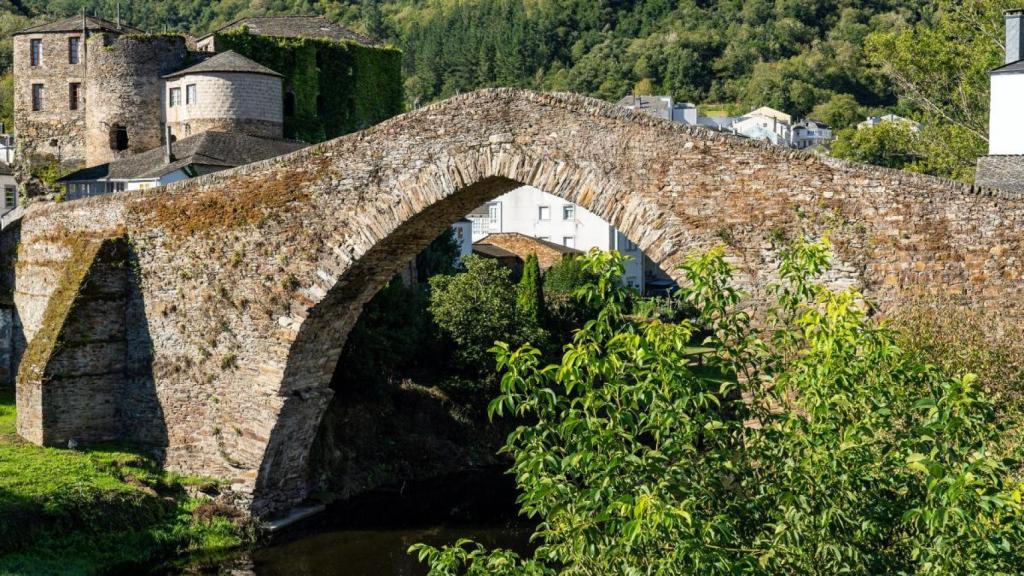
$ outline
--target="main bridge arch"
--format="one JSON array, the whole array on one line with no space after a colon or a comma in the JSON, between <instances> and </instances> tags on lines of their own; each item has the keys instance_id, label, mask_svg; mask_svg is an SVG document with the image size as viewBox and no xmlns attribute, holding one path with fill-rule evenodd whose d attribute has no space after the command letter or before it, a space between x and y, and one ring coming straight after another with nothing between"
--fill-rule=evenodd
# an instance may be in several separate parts
<instances>
[{"instance_id":1,"label":"main bridge arch","mask_svg":"<svg viewBox=\"0 0 1024 576\"><path fill-rule=\"evenodd\" d=\"M832 282L857 285L883 309L919 297L950 298L965 305L986 305L1015 315L1023 291L1024 200L919 175L850 164L662 121L583 97L498 89L465 94L396 118L368 130L268 161L151 191L120 194L32 210L24 219L14 299L29 343L18 380L19 433L35 442L58 445L75 440L121 439L159 448L168 467L228 479L239 492L251 494L255 513L295 503L306 496L309 450L331 394L329 383L349 330L376 291L445 227L481 203L525 183L585 207L621 230L664 270L673 271L689 251L724 242L755 298L774 272L779 238L802 233L831 234L839 263Z\"/></svg>"}]
</instances>

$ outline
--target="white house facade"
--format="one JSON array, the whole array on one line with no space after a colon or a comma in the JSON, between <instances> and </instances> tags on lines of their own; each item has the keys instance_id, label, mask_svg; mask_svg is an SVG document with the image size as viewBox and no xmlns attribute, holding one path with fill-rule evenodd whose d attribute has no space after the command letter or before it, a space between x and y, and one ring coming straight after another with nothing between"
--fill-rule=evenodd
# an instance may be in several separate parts
<instances>
[{"instance_id":1,"label":"white house facade","mask_svg":"<svg viewBox=\"0 0 1024 576\"><path fill-rule=\"evenodd\" d=\"M979 185L997 188L1024 195L1024 104L1024 31L1024 10L1013 10L1005 12L1005 65L990 71L990 90L989 146L988 155L978 159L975 181Z\"/></svg>"},{"instance_id":2,"label":"white house facade","mask_svg":"<svg viewBox=\"0 0 1024 576\"><path fill-rule=\"evenodd\" d=\"M467 216L472 228L472 241L477 242L490 234L501 233L517 233L540 239L585 252L592 248L608 251L615 250L629 257L623 277L623 283L644 292L652 282L659 286L668 281L668 277L627 238L621 232L593 213L579 206L530 186L524 186L507 193L479 207Z\"/></svg>"}]
</instances>

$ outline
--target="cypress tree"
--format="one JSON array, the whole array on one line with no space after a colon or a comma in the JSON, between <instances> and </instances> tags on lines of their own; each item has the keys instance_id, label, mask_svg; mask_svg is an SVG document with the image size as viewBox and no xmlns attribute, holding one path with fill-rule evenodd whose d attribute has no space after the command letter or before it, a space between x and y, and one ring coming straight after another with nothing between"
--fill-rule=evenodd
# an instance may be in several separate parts
<instances>
[{"instance_id":1,"label":"cypress tree","mask_svg":"<svg viewBox=\"0 0 1024 576\"><path fill-rule=\"evenodd\" d=\"M544 301L539 263L536 254L531 254L527 259L524 265L522 277L517 287L516 311L523 328L535 329L542 327L542 316L544 309Z\"/></svg>"}]
</instances>

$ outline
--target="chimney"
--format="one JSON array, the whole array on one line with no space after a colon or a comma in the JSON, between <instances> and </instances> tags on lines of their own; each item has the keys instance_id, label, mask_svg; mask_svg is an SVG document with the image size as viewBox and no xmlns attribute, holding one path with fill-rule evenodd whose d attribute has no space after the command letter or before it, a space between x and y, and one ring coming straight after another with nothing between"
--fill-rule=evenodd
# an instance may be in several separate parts
<instances>
[{"instance_id":1,"label":"chimney","mask_svg":"<svg viewBox=\"0 0 1024 576\"><path fill-rule=\"evenodd\" d=\"M1005 43L1006 47L1005 58L1005 64L1013 63L1021 60L1024 56L1024 35L1022 35L1022 28L1024 28L1024 9L1018 9L1014 10L1009 10L1004 13L1005 21Z\"/></svg>"},{"instance_id":2,"label":"chimney","mask_svg":"<svg viewBox=\"0 0 1024 576\"><path fill-rule=\"evenodd\" d=\"M174 156L172 152L172 136L171 129L168 125L165 129L166 130L165 137L165 143L164 160L166 164L169 164L175 160Z\"/></svg>"}]
</instances>

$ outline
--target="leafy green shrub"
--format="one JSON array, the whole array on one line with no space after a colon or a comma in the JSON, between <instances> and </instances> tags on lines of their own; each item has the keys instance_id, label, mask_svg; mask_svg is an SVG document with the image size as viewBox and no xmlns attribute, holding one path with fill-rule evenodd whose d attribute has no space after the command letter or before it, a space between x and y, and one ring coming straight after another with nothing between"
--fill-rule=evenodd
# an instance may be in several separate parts
<instances>
[{"instance_id":1,"label":"leafy green shrub","mask_svg":"<svg viewBox=\"0 0 1024 576\"><path fill-rule=\"evenodd\" d=\"M436 276L430 279L431 288L429 310L435 322L444 334L452 340L457 347L456 356L464 369L471 374L483 375L493 371L494 359L488 351L497 340L515 339L515 289L509 278L510 270L500 265L497 261L470 255L462 260L467 272L449 276Z\"/></svg>"},{"instance_id":2,"label":"leafy green shrub","mask_svg":"<svg viewBox=\"0 0 1024 576\"><path fill-rule=\"evenodd\" d=\"M409 550L430 564L430 575L541 574L765 574L1017 574L1024 563L1024 513L1015 461L998 452L999 429L992 405L971 375L953 378L897 345L897 334L869 319L855 291L832 293L813 280L828 267L828 245L797 241L787 248L765 328L757 329L739 308L743 296L732 286L730 269L719 249L687 261L681 298L697 313L693 322L668 323L626 315L627 292L614 281L623 272L620 255L591 254L585 264L599 279L580 290L581 299L600 307L599 315L576 334L558 365L543 366L536 348L496 346L502 393L490 406L492 416L512 414L526 421L509 436L505 451L513 456L522 512L539 520L532 558L501 550L490 552L466 540L440 549L418 544ZM697 330L708 335L694 348Z\"/></svg>"}]
</instances>

